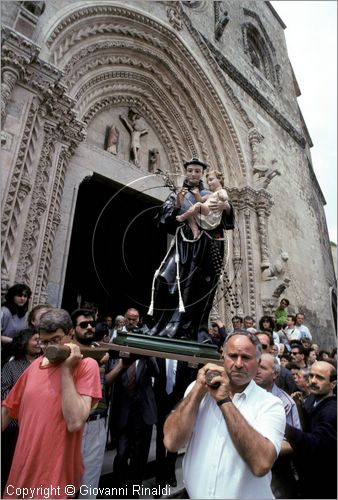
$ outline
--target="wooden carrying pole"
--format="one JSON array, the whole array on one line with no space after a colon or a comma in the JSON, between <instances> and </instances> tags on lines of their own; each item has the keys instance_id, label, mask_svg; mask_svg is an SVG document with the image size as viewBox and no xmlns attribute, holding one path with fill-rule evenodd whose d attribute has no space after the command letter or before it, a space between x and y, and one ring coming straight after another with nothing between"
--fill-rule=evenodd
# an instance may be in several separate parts
<instances>
[{"instance_id":1,"label":"wooden carrying pole","mask_svg":"<svg viewBox=\"0 0 338 500\"><path fill-rule=\"evenodd\" d=\"M90 357L99 360L103 357L106 352L109 352L112 357L119 358L125 358L134 357L135 359L143 357L153 357L173 359L187 362L191 366L197 367L200 364L205 364L209 362L222 365L222 361L219 353L212 351L212 357L208 357L208 353L205 355L205 346L201 346L202 348L200 353L196 349L194 354L187 354L180 352L173 352L153 349L146 347L136 347L124 345L103 343L97 343L96 347L79 346L80 350L84 357ZM46 358L52 363L59 363L65 360L70 354L71 347L65 345L49 345L45 351ZM148 337L143 337L143 341ZM165 339L161 339L162 343Z\"/></svg>"}]
</instances>

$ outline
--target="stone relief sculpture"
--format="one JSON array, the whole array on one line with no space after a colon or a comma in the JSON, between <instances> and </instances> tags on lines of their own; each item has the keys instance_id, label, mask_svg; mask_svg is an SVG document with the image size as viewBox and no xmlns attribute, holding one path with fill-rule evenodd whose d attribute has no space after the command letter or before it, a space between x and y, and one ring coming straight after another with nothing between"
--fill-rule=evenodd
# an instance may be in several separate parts
<instances>
[{"instance_id":1,"label":"stone relief sculpture","mask_svg":"<svg viewBox=\"0 0 338 500\"><path fill-rule=\"evenodd\" d=\"M120 119L125 126L128 130L131 136L130 159L136 166L140 166L140 160L139 153L141 146L141 136L148 133L148 129L144 129L140 123L140 116L138 112L132 108L130 108L128 114L129 115L120 115Z\"/></svg>"},{"instance_id":2,"label":"stone relief sculpture","mask_svg":"<svg viewBox=\"0 0 338 500\"><path fill-rule=\"evenodd\" d=\"M280 170L276 166L277 160L273 159L271 162L271 167L261 164L254 164L253 169L253 174L257 176L257 180L256 184L259 184L255 187L261 187L266 189L272 180L275 176L280 176L281 174Z\"/></svg>"},{"instance_id":3,"label":"stone relief sculpture","mask_svg":"<svg viewBox=\"0 0 338 500\"><path fill-rule=\"evenodd\" d=\"M285 273L287 265L288 258L288 253L282 250L280 254L274 263L270 265L270 267L262 271L262 280L265 281L269 281L269 280L282 278Z\"/></svg>"},{"instance_id":4,"label":"stone relief sculpture","mask_svg":"<svg viewBox=\"0 0 338 500\"><path fill-rule=\"evenodd\" d=\"M167 10L167 15L169 22L174 29L181 30L183 29L183 22L180 15L179 11L174 7L169 7Z\"/></svg>"},{"instance_id":5,"label":"stone relief sculpture","mask_svg":"<svg viewBox=\"0 0 338 500\"><path fill-rule=\"evenodd\" d=\"M149 172L154 173L159 169L159 163L160 158L158 149L156 148L152 148L154 149L149 150Z\"/></svg>"},{"instance_id":6,"label":"stone relief sculpture","mask_svg":"<svg viewBox=\"0 0 338 500\"><path fill-rule=\"evenodd\" d=\"M229 21L228 11L224 9L223 2L217 1L215 3L214 1L215 19L215 38L218 42L220 40L223 34L225 28Z\"/></svg>"},{"instance_id":7,"label":"stone relief sculpture","mask_svg":"<svg viewBox=\"0 0 338 500\"><path fill-rule=\"evenodd\" d=\"M116 155L118 151L119 133L120 134L119 130L116 126L112 125L111 127L107 127L106 136L106 151Z\"/></svg>"}]
</instances>

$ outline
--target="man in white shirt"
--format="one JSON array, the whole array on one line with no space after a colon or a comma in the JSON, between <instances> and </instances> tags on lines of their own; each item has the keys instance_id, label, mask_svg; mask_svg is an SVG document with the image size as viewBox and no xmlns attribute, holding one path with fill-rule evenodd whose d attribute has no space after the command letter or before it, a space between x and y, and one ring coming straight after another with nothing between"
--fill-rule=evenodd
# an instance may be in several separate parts
<instances>
[{"instance_id":1,"label":"man in white shirt","mask_svg":"<svg viewBox=\"0 0 338 500\"><path fill-rule=\"evenodd\" d=\"M311 343L312 339L312 336L308 327L304 325L304 321L305 317L303 313L299 312L298 312L296 316L296 327L300 330L301 334L301 340L305 340L306 339L310 341Z\"/></svg>"},{"instance_id":2,"label":"man in white shirt","mask_svg":"<svg viewBox=\"0 0 338 500\"><path fill-rule=\"evenodd\" d=\"M199 370L196 381L189 386L186 397L169 416L164 426L164 444L171 451L176 451L188 444L183 466L184 481L190 498L226 499L231 498L274 498L270 487L271 477L271 468L280 450L285 428L285 414L282 403L279 399L257 386L253 380L257 371L262 350L259 340L249 332L243 330L229 334L224 344L223 357L224 363L223 367L209 363ZM219 388L212 388L207 385L207 373L214 370L219 373L212 378L212 383L220 382Z\"/></svg>"},{"instance_id":3,"label":"man in white shirt","mask_svg":"<svg viewBox=\"0 0 338 500\"><path fill-rule=\"evenodd\" d=\"M299 329L296 325L296 316L292 315L288 315L286 323L287 327L285 331L288 341L290 342L293 340L300 340L301 338L301 333Z\"/></svg>"}]
</instances>

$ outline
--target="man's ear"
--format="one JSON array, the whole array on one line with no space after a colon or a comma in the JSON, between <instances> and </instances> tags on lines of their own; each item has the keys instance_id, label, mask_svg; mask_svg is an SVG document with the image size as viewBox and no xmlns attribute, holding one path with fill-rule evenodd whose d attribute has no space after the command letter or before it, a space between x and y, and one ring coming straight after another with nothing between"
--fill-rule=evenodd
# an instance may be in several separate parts
<instances>
[{"instance_id":1,"label":"man's ear","mask_svg":"<svg viewBox=\"0 0 338 500\"><path fill-rule=\"evenodd\" d=\"M73 339L75 333L75 329L72 327L69 331L67 335L72 339Z\"/></svg>"},{"instance_id":2,"label":"man's ear","mask_svg":"<svg viewBox=\"0 0 338 500\"><path fill-rule=\"evenodd\" d=\"M333 380L332 382L331 380L331 385L333 391L334 389L335 388L337 384L337 380Z\"/></svg>"}]
</instances>

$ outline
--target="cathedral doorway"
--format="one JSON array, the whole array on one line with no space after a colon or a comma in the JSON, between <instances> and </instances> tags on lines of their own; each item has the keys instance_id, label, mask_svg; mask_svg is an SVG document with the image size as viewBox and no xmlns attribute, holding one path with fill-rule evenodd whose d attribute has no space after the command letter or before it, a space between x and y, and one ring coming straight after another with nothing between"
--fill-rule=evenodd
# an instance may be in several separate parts
<instances>
[{"instance_id":1,"label":"cathedral doorway","mask_svg":"<svg viewBox=\"0 0 338 500\"><path fill-rule=\"evenodd\" d=\"M70 244L62 304L69 312L78 307L97 305L100 313L123 314L129 306L140 310L141 315L145 315L149 306L153 274L166 251L167 241L166 236L160 233L156 226L155 216L161 203L147 194L133 190L94 173L91 178L83 180L79 188Z\"/></svg>"}]
</instances>

